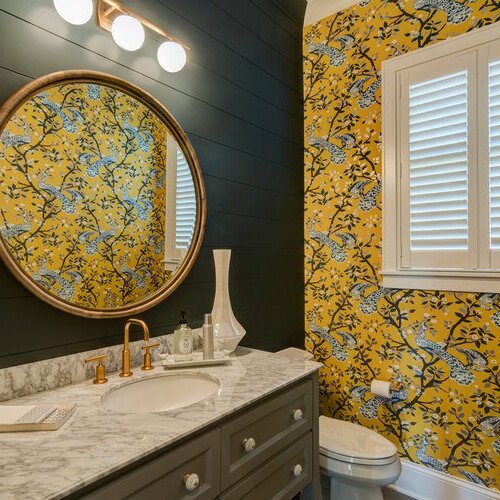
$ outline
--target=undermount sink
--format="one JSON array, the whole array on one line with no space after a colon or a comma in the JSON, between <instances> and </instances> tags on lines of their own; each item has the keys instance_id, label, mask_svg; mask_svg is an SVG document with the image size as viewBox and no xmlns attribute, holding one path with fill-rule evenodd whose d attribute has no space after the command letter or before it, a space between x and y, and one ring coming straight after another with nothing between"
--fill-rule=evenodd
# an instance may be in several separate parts
<instances>
[{"instance_id":1,"label":"undermount sink","mask_svg":"<svg viewBox=\"0 0 500 500\"><path fill-rule=\"evenodd\" d=\"M203 400L217 393L220 387L219 379L202 373L176 373L149 377L131 382L108 392L101 399L101 405L107 409L124 413L145 413L166 411L181 408Z\"/></svg>"}]
</instances>

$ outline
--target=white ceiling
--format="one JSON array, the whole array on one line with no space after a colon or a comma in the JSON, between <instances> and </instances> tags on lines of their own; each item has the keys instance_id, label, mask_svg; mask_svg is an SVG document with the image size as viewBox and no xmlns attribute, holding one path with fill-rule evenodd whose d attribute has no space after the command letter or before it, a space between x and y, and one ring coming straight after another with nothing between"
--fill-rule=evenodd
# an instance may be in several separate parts
<instances>
[{"instance_id":1,"label":"white ceiling","mask_svg":"<svg viewBox=\"0 0 500 500\"><path fill-rule=\"evenodd\" d=\"M304 26L314 23L334 13L342 10L359 2L361 0L308 0L308 4L307 4L304 22Z\"/></svg>"}]
</instances>

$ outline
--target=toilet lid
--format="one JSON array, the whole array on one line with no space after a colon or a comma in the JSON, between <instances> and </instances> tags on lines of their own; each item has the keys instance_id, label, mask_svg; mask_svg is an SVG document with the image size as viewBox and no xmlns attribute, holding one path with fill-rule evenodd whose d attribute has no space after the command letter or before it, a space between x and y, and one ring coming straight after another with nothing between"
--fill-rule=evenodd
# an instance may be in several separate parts
<instances>
[{"instance_id":1,"label":"toilet lid","mask_svg":"<svg viewBox=\"0 0 500 500\"><path fill-rule=\"evenodd\" d=\"M320 416L319 423L319 438L321 451L327 455L331 452L336 455L355 458L374 460L392 457L397 453L397 449L395 445L380 435L376 432L356 424L323 416Z\"/></svg>"}]
</instances>

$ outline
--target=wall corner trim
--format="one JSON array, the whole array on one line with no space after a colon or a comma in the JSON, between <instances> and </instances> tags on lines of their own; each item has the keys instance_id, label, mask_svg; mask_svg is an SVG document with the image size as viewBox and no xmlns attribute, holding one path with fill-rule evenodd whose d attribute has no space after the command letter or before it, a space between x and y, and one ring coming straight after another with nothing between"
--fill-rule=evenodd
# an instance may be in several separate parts
<instances>
[{"instance_id":1,"label":"wall corner trim","mask_svg":"<svg viewBox=\"0 0 500 500\"><path fill-rule=\"evenodd\" d=\"M414 463L401 458L402 470L401 475L397 482L390 486L391 489L420 500L434 500L438 498L449 500L500 500L500 493L491 489L477 485L442 472L438 472L419 464Z\"/></svg>"}]
</instances>

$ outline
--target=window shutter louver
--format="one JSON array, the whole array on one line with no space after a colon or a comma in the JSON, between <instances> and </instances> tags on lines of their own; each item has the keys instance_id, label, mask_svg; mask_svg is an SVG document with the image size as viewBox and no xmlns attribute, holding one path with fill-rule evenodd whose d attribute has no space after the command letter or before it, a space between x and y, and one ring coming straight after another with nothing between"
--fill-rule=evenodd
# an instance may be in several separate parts
<instances>
[{"instance_id":1,"label":"window shutter louver","mask_svg":"<svg viewBox=\"0 0 500 500\"><path fill-rule=\"evenodd\" d=\"M500 250L500 60L489 63L489 190L490 212L490 248L496 250Z\"/></svg>"},{"instance_id":2,"label":"window shutter louver","mask_svg":"<svg viewBox=\"0 0 500 500\"><path fill-rule=\"evenodd\" d=\"M177 149L177 188L176 197L176 248L181 249L185 249L189 248L194 230L196 215L196 198L193 180L189 166L180 148Z\"/></svg>"},{"instance_id":3,"label":"window shutter louver","mask_svg":"<svg viewBox=\"0 0 500 500\"><path fill-rule=\"evenodd\" d=\"M411 250L435 251L448 250L468 250L468 171L467 116L467 71L462 71L409 86L409 174L410 246Z\"/></svg>"}]
</instances>

